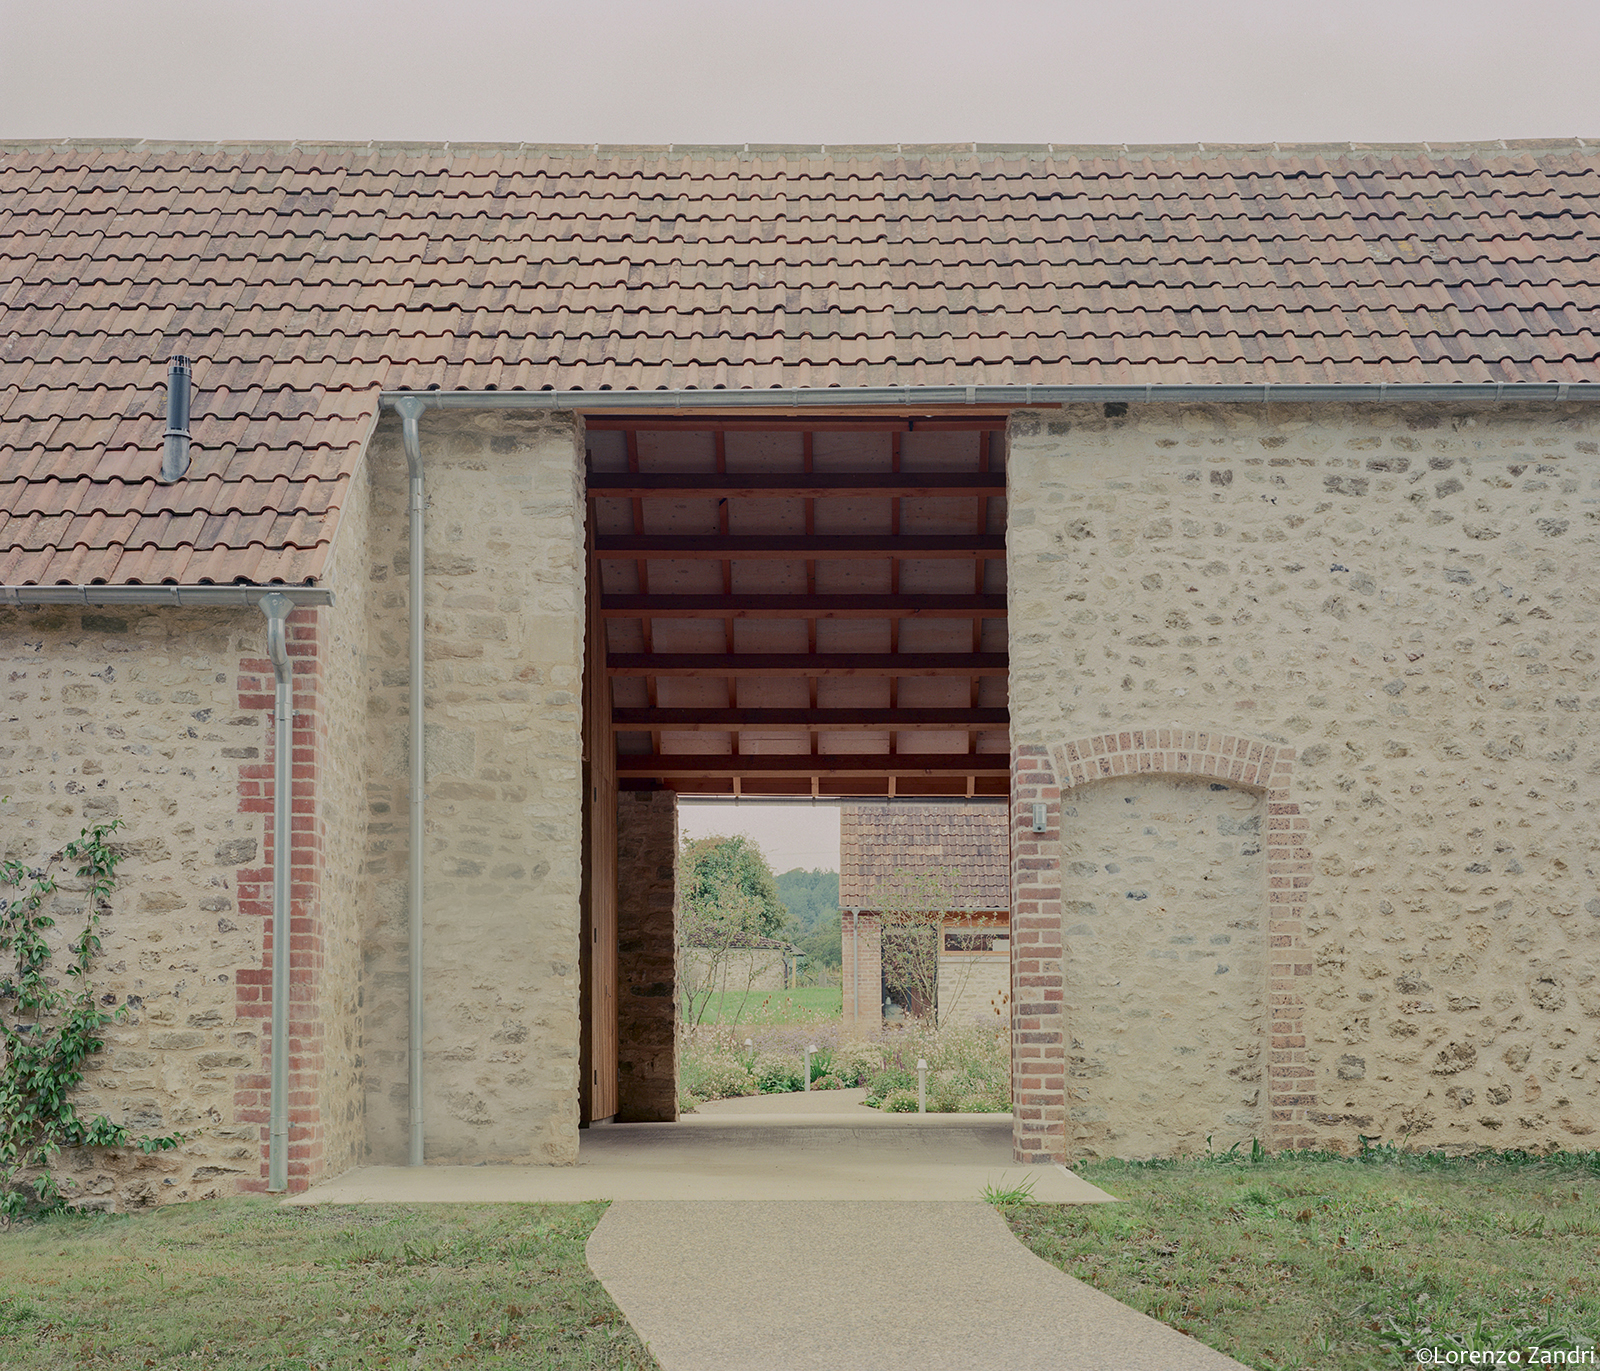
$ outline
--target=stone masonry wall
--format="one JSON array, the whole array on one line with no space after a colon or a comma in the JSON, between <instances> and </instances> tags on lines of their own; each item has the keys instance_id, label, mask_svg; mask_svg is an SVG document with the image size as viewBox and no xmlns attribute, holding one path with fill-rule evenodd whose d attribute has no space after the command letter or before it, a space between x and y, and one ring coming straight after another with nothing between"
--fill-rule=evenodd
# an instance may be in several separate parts
<instances>
[{"instance_id":1,"label":"stone masonry wall","mask_svg":"<svg viewBox=\"0 0 1600 1371\"><path fill-rule=\"evenodd\" d=\"M366 1149L364 1046L361 1039L363 904L366 896L368 756L366 746L369 562L368 532L370 496L365 462L357 467L341 518L325 583L333 590L337 604L327 613L328 627L322 673L323 728L319 734L317 810L324 920L321 974L317 992L324 1029L317 1105L322 1136L322 1172L331 1176L362 1163Z\"/></svg>"},{"instance_id":2,"label":"stone masonry wall","mask_svg":"<svg viewBox=\"0 0 1600 1371\"><path fill-rule=\"evenodd\" d=\"M257 610L83 609L0 610L0 646L7 691L0 709L1 843L6 855L37 862L94 822L120 817L125 826L115 837L124 852L94 983L101 1004L127 1013L106 1032L107 1048L91 1060L77 1106L87 1117L102 1113L140 1133L185 1132L189 1137L176 1151L151 1155L95 1150L63 1157L82 1204L118 1209L229 1194L259 1167L258 1126L235 1113L235 1075L259 1060L258 1022L237 1014L236 976L262 964L262 923L238 909L238 871L261 860L262 816L240 802L241 773L259 764L269 724L261 709L239 707L240 662L263 652L266 621ZM80 925L82 903L67 892L53 905L64 935Z\"/></svg>"},{"instance_id":3,"label":"stone masonry wall","mask_svg":"<svg viewBox=\"0 0 1600 1371\"><path fill-rule=\"evenodd\" d=\"M1179 772L1213 774L1260 789L1266 802L1271 1140L1352 1148L1359 1133L1431 1146L1591 1147L1600 1119L1600 907L1596 894L1600 760L1595 751L1596 549L1600 419L1589 406L1273 406L1088 406L1016 416L1010 425L1008 554L1017 837L1036 849L1018 858L1014 980L1044 976L1077 877L1061 872L1060 790L1139 771L1151 805L1171 806ZM1213 853L1196 832L1162 859L1192 889ZM1027 833L1034 790L1052 806L1046 834ZM1016 1051L1057 1051L1018 1027ZM1146 1140L1155 1150L1182 1145L1171 1136ZM1054 1105L1032 1127L1048 1137Z\"/></svg>"},{"instance_id":4,"label":"stone masonry wall","mask_svg":"<svg viewBox=\"0 0 1600 1371\"><path fill-rule=\"evenodd\" d=\"M678 974L675 917L677 834L677 796L671 791L621 792L618 797L617 958L618 1121L675 1121L677 1117Z\"/></svg>"},{"instance_id":5,"label":"stone masonry wall","mask_svg":"<svg viewBox=\"0 0 1600 1371\"><path fill-rule=\"evenodd\" d=\"M426 621L425 1096L428 1160L456 1164L495 1161L571 1163L577 1155L579 1032L578 952L581 831L581 685L585 584L582 426L570 416L496 412L460 416L429 412L421 425L427 499L425 590ZM367 736L369 825L363 942L366 968L363 1037L369 1161L402 1162L407 1144L408 487L397 419L380 423L369 446L370 507Z\"/></svg>"}]
</instances>

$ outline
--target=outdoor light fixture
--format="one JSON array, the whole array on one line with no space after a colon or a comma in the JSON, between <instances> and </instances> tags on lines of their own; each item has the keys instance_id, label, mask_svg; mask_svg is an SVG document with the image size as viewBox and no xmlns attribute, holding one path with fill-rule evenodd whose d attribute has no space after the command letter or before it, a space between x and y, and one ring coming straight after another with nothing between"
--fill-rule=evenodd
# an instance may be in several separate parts
<instances>
[{"instance_id":1,"label":"outdoor light fixture","mask_svg":"<svg viewBox=\"0 0 1600 1371\"><path fill-rule=\"evenodd\" d=\"M167 423L161 472L161 480L169 483L178 481L185 475L190 463L190 400L191 362L186 356L178 355L171 359L168 372Z\"/></svg>"}]
</instances>

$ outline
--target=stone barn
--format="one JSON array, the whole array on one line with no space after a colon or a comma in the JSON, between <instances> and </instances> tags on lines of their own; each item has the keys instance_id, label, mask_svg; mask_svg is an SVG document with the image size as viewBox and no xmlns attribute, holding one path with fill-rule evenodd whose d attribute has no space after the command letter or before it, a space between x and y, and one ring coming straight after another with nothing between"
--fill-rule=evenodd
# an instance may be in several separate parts
<instances>
[{"instance_id":1,"label":"stone barn","mask_svg":"<svg viewBox=\"0 0 1600 1371\"><path fill-rule=\"evenodd\" d=\"M1017 1157L1167 1153L1238 1141L1353 1149L1359 1135L1448 1147L1594 1147L1600 1120L1598 621L1600 158L1583 142L1475 146L695 148L81 144L0 144L0 655L0 843L29 862L112 816L126 850L95 989L125 1012L84 1086L82 1108L187 1139L171 1154L70 1158L81 1191L107 1206L291 1188L363 1163L573 1163L586 1122L674 1117L677 1006L672 907L677 794L1008 800L1012 828L1009 973Z\"/></svg>"}]
</instances>

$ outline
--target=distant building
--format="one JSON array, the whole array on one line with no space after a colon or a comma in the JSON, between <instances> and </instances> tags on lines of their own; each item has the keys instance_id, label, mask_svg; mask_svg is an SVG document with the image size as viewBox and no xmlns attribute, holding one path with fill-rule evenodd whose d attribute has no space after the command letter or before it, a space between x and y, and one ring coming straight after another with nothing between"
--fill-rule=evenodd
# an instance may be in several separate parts
<instances>
[{"instance_id":1,"label":"distant building","mask_svg":"<svg viewBox=\"0 0 1600 1371\"><path fill-rule=\"evenodd\" d=\"M937 1014L938 1022L1007 1022L1010 987L1010 814L1005 803L975 801L963 804L847 803L842 807L840 897L843 952L843 1013L846 1026L872 1027L884 1016ZM936 1006L925 1003L915 987L902 989L883 983L883 941L897 905L904 910L907 891L920 883L925 892L942 896L936 927L938 954Z\"/></svg>"}]
</instances>

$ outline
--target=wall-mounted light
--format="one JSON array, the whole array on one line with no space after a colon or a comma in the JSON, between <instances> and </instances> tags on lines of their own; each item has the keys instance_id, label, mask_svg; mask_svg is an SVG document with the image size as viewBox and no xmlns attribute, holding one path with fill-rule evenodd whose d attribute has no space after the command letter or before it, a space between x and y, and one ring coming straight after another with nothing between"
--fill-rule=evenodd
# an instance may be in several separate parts
<instances>
[{"instance_id":1,"label":"wall-mounted light","mask_svg":"<svg viewBox=\"0 0 1600 1371\"><path fill-rule=\"evenodd\" d=\"M1042 833L1046 831L1047 819L1047 808L1045 802L1035 802L1032 807L1032 831L1036 833Z\"/></svg>"},{"instance_id":2,"label":"wall-mounted light","mask_svg":"<svg viewBox=\"0 0 1600 1371\"><path fill-rule=\"evenodd\" d=\"M176 482L184 476L190 464L190 398L191 364L187 357L178 354L169 362L167 420L161 477L164 482Z\"/></svg>"}]
</instances>

